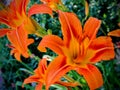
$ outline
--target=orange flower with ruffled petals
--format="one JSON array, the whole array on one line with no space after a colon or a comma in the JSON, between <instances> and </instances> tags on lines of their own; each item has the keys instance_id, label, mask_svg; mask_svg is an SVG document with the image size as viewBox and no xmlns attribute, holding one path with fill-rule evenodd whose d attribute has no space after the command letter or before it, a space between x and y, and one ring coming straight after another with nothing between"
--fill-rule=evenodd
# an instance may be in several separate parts
<instances>
[{"instance_id":1,"label":"orange flower with ruffled petals","mask_svg":"<svg viewBox=\"0 0 120 90\"><path fill-rule=\"evenodd\" d=\"M38 24L34 21L32 21L34 20L29 17L34 14L30 12L34 9L30 9L31 11L28 10L28 16L26 10L26 9L29 2L29 0L12 0L8 6L5 5L1 3L0 16L0 22L4 24L5 24L11 28L7 30L15 29L20 26L22 25L25 30L26 30L28 34L36 34L38 35L37 29L35 25L35 23ZM4 35L6 31L4 31L4 34L3 32L4 29L2 29L1 28L0 33L3 33L3 35L0 36L3 36ZM50 14L52 13L51 10L47 9L47 12L46 13ZM45 13L43 12L42 11L41 9L41 12L42 13Z\"/></svg>"},{"instance_id":2,"label":"orange flower with ruffled petals","mask_svg":"<svg viewBox=\"0 0 120 90\"><path fill-rule=\"evenodd\" d=\"M37 84L35 90L42 90L42 86L45 85L46 85L46 90L48 90L50 86L50 85L54 84L60 84L66 86L72 86L70 87L75 86L79 85L78 84L77 82L73 83L69 82L65 82L58 80L59 75L58 77L55 78L57 79L53 79L51 83L50 80L51 82L51 77L56 76L57 73L58 75L58 70L60 70L59 65L62 66L60 65L61 63L58 64L58 67L53 69L52 72L48 72L49 68L49 65L47 68L47 63L46 58L44 58L41 60L40 61L37 68L34 70L34 75L33 75L29 77L24 80L23 85L26 84L34 82L38 83ZM48 74L49 73L52 75L47 76ZM63 71L60 73L63 75L62 73ZM49 84L49 85L47 84L48 82ZM66 71L65 69L64 71Z\"/></svg>"},{"instance_id":3,"label":"orange flower with ruffled petals","mask_svg":"<svg viewBox=\"0 0 120 90\"><path fill-rule=\"evenodd\" d=\"M3 4L1 4L2 7L0 11L0 22L5 24L11 28L13 29L17 29L15 28L23 24L25 29L25 31L26 29L28 33L32 33L35 32L35 28L32 23L29 17L27 17L26 10L27 5L29 1L30 0L12 0L8 6L7 6Z\"/></svg>"},{"instance_id":4,"label":"orange flower with ruffled petals","mask_svg":"<svg viewBox=\"0 0 120 90\"><path fill-rule=\"evenodd\" d=\"M28 33L33 33L35 32L35 28L33 24L32 23L31 19L27 16L26 12L26 8L29 1L30 0L12 0L9 5L6 6L5 4L1 3L0 6L1 6L0 13L0 22L7 25L8 26L10 27L8 28L1 28L0 31L0 37L1 37L7 34L7 36L12 45L10 45L11 49L12 47L11 54L14 54L15 58L20 61L21 60L20 57L21 55L25 57L26 58L30 57L29 56L28 51L28 45L29 45L35 41L32 39L28 39Z\"/></svg>"},{"instance_id":5,"label":"orange flower with ruffled petals","mask_svg":"<svg viewBox=\"0 0 120 90\"><path fill-rule=\"evenodd\" d=\"M48 76L51 75L51 78L47 84L48 86L50 81L51 83L57 77L61 78L63 74L67 72L71 69L76 71L85 78L91 90L98 88L103 85L103 82L102 75L97 67L92 64L94 64L102 60L109 60L115 57L114 49L112 41L110 37L104 36L96 37L96 35L100 26L101 22L101 21L96 18L90 17L86 22L82 31L82 27L81 24L79 20L74 13L71 13L59 11L59 19L61 24L63 36L63 40L59 37L55 35L47 35L43 38L38 47L39 50L44 52L46 51L46 47L49 48L59 55L52 61L49 67L48 72L53 72L53 70L59 67L60 69L57 71L56 76L52 76L52 73L48 73L47 77ZM69 67L70 69L68 69Z\"/></svg>"},{"instance_id":6,"label":"orange flower with ruffled petals","mask_svg":"<svg viewBox=\"0 0 120 90\"><path fill-rule=\"evenodd\" d=\"M45 83L45 75L47 67L47 62L45 58L43 59L39 62L38 66L34 71L34 75L33 75L29 77L24 80L23 85L29 83L36 82L39 84L37 85L36 86L35 90L42 90L42 87Z\"/></svg>"},{"instance_id":7,"label":"orange flower with ruffled petals","mask_svg":"<svg viewBox=\"0 0 120 90\"><path fill-rule=\"evenodd\" d=\"M12 45L12 49L11 54L14 54L16 59L19 60L20 60L20 56L22 55L27 58L28 56L29 58L28 51L28 47L27 49L28 45L29 45L34 41L30 39L29 40L28 38L28 34L35 34L39 36L43 36L41 35L43 34L46 34L46 31L42 31L41 30L42 34L40 32L38 29L40 29L39 25L32 19L29 17L34 14L28 11L28 16L26 12L27 5L29 2L29 0L10 0L12 1L8 4L10 5L6 5L1 2L0 5L0 22L7 25L10 28L1 28L0 31L0 37L1 37L7 34L8 38ZM51 14L52 13L51 10L47 9L46 13ZM41 13L45 13L46 12L41 11ZM31 8L30 10L32 10ZM13 48L14 46L14 50ZM30 43L29 41L30 40Z\"/></svg>"}]
</instances>

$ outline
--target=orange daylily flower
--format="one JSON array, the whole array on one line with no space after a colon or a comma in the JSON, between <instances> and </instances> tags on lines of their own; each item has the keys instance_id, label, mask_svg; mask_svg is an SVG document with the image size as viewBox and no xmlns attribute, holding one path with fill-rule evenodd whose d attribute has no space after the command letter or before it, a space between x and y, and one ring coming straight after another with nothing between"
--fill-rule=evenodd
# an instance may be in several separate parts
<instances>
[{"instance_id":1,"label":"orange daylily flower","mask_svg":"<svg viewBox=\"0 0 120 90\"><path fill-rule=\"evenodd\" d=\"M28 51L28 45L29 45L35 41L32 39L28 39L27 33L25 31L22 27L18 27L17 29L10 31L7 33L8 40L11 42L12 46L11 49L12 47L11 54L14 54L15 58L20 61L21 61L20 57L21 55L25 57L26 58L30 57L29 56Z\"/></svg>"},{"instance_id":2,"label":"orange daylily flower","mask_svg":"<svg viewBox=\"0 0 120 90\"><path fill-rule=\"evenodd\" d=\"M6 6L5 5L1 3L1 7L2 7L0 11L0 22L5 24L9 26L10 28L14 29L22 24L25 25L25 29L30 33L35 31L35 28L32 23L29 17L27 17L26 11L26 7L29 1L30 0L12 0L10 3L10 5Z\"/></svg>"},{"instance_id":3,"label":"orange daylily flower","mask_svg":"<svg viewBox=\"0 0 120 90\"><path fill-rule=\"evenodd\" d=\"M116 29L118 30L114 30L108 33L108 36L113 36L120 37L120 29Z\"/></svg>"},{"instance_id":4,"label":"orange daylily flower","mask_svg":"<svg viewBox=\"0 0 120 90\"><path fill-rule=\"evenodd\" d=\"M28 14L27 16L26 9L29 2L29 0L12 0L8 6L5 5L1 3L0 16L0 22L7 25L8 26L13 29L17 29L15 28L18 27L22 25L29 35L30 34L37 34L37 36L39 32L37 30L38 28L34 25L38 24L29 17L32 15L34 15L29 11L28 10ZM46 13L50 14L51 13L49 9L48 8ZM41 13L45 13L43 12L41 11ZM32 10L34 9L29 9ZM0 32L1 34L1 30Z\"/></svg>"},{"instance_id":5,"label":"orange daylily flower","mask_svg":"<svg viewBox=\"0 0 120 90\"><path fill-rule=\"evenodd\" d=\"M29 15L28 17L26 11L27 5L29 2L29 0L12 0L8 6L4 5L1 1L0 4L0 22L7 25L8 26L10 27L8 28L1 28L0 31L0 37L1 37L7 34L7 36L12 45L12 49L11 54L15 54L14 55L17 60L20 60L20 55L22 55L27 58L29 57L28 52L28 47L27 49L28 45L29 45L34 41L30 39L28 39L28 34L34 33L39 36L41 36L47 32L43 31L42 31L41 35L39 30L38 32L36 29L40 29L39 25L32 19L31 19ZM28 13L31 15L33 15L30 12Z\"/></svg>"},{"instance_id":6,"label":"orange daylily flower","mask_svg":"<svg viewBox=\"0 0 120 90\"><path fill-rule=\"evenodd\" d=\"M31 33L35 31L34 28L35 30L35 28L32 23L30 18L28 16L27 18L26 12L25 10L27 5L29 1L30 0L12 0L8 6L7 6L0 2L0 22L5 24L9 26L11 28L1 28L0 31L0 37L1 37L7 34L7 36L12 45L11 44L12 51L11 49L11 54L14 54L15 58L20 61L21 60L20 57L22 55L26 58L30 57L29 56L28 51L28 44L29 46L32 42L33 44L33 39L28 39L28 35L27 32L30 32Z\"/></svg>"},{"instance_id":7,"label":"orange daylily flower","mask_svg":"<svg viewBox=\"0 0 120 90\"><path fill-rule=\"evenodd\" d=\"M29 77L24 80L23 85L26 84L34 82L38 83L35 88L35 90L42 90L42 86L45 85L46 85L46 90L48 90L51 84L60 84L66 86L77 86L78 84L78 83L64 82L61 81L57 79L55 80L54 78L52 82L48 82L51 81L51 77L57 76L55 75L58 74L58 70L60 70L60 68L58 68L59 66L57 68L54 68L52 72L47 72L48 68L49 70L49 65L47 68L47 63L46 58L44 58L41 60L40 61L37 68L34 70L34 75L33 75ZM48 74L49 73L52 75L47 76ZM60 63L58 63L58 65L62 64ZM60 76L56 77L57 78ZM50 84L47 84L48 83Z\"/></svg>"},{"instance_id":8,"label":"orange daylily flower","mask_svg":"<svg viewBox=\"0 0 120 90\"><path fill-rule=\"evenodd\" d=\"M102 75L97 67L92 64L94 64L102 60L109 60L113 58L115 56L113 44L111 38L107 36L104 36L96 37L96 35L100 26L101 22L101 21L95 18L91 17L87 20L82 31L82 27L81 24L79 20L76 16L75 14L66 12L59 11L59 19L61 24L63 36L63 40L59 37L55 35L47 35L43 38L38 47L39 50L44 52L46 51L46 47L49 48L59 55L57 57L57 58L51 62L51 63L47 72L54 72L54 69L58 68L59 66L60 70L58 70L56 76L52 76L52 73L48 73L47 77L48 76L51 76L51 79L49 79L49 82L53 82L51 81L57 78L55 77L60 77L71 69L74 70L75 70L81 75L85 78L90 88L90 90L94 90L94 89L98 88L103 85L103 82ZM71 68L70 69L66 69L69 68ZM48 83L47 83L48 85L50 84Z\"/></svg>"},{"instance_id":9,"label":"orange daylily flower","mask_svg":"<svg viewBox=\"0 0 120 90\"><path fill-rule=\"evenodd\" d=\"M45 58L43 59L39 62L38 66L34 71L34 75L33 75L29 77L24 80L23 85L26 84L34 82L37 82L39 84L37 85L36 86L35 90L42 90L42 87L45 83L45 75L47 67L47 62Z\"/></svg>"}]
</instances>

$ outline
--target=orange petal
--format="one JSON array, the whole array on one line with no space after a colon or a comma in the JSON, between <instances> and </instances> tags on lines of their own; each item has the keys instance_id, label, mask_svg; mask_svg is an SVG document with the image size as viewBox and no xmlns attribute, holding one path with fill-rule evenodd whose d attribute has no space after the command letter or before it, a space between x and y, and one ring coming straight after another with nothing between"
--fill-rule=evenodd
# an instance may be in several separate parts
<instances>
[{"instance_id":1,"label":"orange petal","mask_svg":"<svg viewBox=\"0 0 120 90\"><path fill-rule=\"evenodd\" d=\"M0 10L0 22L4 24L9 25L10 21L9 23L8 18L7 16L8 12L7 11L3 9L4 10Z\"/></svg>"},{"instance_id":2,"label":"orange petal","mask_svg":"<svg viewBox=\"0 0 120 90\"><path fill-rule=\"evenodd\" d=\"M21 57L21 55L18 51L14 53L15 59L19 61L21 61L20 55Z\"/></svg>"},{"instance_id":3,"label":"orange petal","mask_svg":"<svg viewBox=\"0 0 120 90\"><path fill-rule=\"evenodd\" d=\"M76 15L73 13L71 13L59 11L59 19L61 24L63 36L65 42L67 45L73 36L77 38L83 37L82 36L82 27L80 22Z\"/></svg>"},{"instance_id":4,"label":"orange petal","mask_svg":"<svg viewBox=\"0 0 120 90\"><path fill-rule=\"evenodd\" d=\"M29 77L25 79L22 86L25 84L36 82L39 82L39 76L33 75L34 76L29 76Z\"/></svg>"},{"instance_id":5,"label":"orange petal","mask_svg":"<svg viewBox=\"0 0 120 90\"><path fill-rule=\"evenodd\" d=\"M100 36L102 37L99 37L94 40L93 41L90 46L90 51L91 55L92 53L94 54L90 57L90 61L95 63L96 62L100 61L101 60L108 60L113 59L115 55L114 48L112 41L110 37Z\"/></svg>"},{"instance_id":6,"label":"orange petal","mask_svg":"<svg viewBox=\"0 0 120 90\"><path fill-rule=\"evenodd\" d=\"M84 26L84 30L83 28L84 32L84 35L89 37L89 39L93 39L96 38L96 35L100 26L101 22L101 21L96 18L92 17L90 17L86 22Z\"/></svg>"},{"instance_id":7,"label":"orange petal","mask_svg":"<svg viewBox=\"0 0 120 90\"><path fill-rule=\"evenodd\" d=\"M52 9L46 5L42 4L43 5L35 4L29 9L28 14L28 16L30 16L34 14L40 14L44 13L48 14L52 16Z\"/></svg>"},{"instance_id":8,"label":"orange petal","mask_svg":"<svg viewBox=\"0 0 120 90\"><path fill-rule=\"evenodd\" d=\"M20 13L22 13L22 1L24 0L12 0L9 6L10 10L14 13L17 11Z\"/></svg>"},{"instance_id":9,"label":"orange petal","mask_svg":"<svg viewBox=\"0 0 120 90\"><path fill-rule=\"evenodd\" d=\"M12 30L10 29L0 29L0 37L4 37L3 36L7 34L5 33L9 33L8 32Z\"/></svg>"},{"instance_id":10,"label":"orange petal","mask_svg":"<svg viewBox=\"0 0 120 90\"><path fill-rule=\"evenodd\" d=\"M49 48L58 54L63 54L62 47L64 47L64 45L62 39L57 36L53 35L47 35L46 37L45 35L41 41L38 46L38 50L43 51L44 50L45 52L45 47Z\"/></svg>"},{"instance_id":11,"label":"orange petal","mask_svg":"<svg viewBox=\"0 0 120 90\"><path fill-rule=\"evenodd\" d=\"M44 58L40 60L38 66L35 70L35 74L38 74L40 76L44 75L47 68L47 62L45 58Z\"/></svg>"},{"instance_id":12,"label":"orange petal","mask_svg":"<svg viewBox=\"0 0 120 90\"><path fill-rule=\"evenodd\" d=\"M28 44L28 40L27 33L23 30L25 29L19 28L15 30L10 31L12 32L7 33L7 36L9 40L15 48L16 50L17 48L17 51L25 57L28 58L29 57L28 50L27 46L28 48L27 44L28 46L27 42Z\"/></svg>"},{"instance_id":13,"label":"orange petal","mask_svg":"<svg viewBox=\"0 0 120 90\"><path fill-rule=\"evenodd\" d=\"M15 59L19 61L21 61L21 57L20 59L21 55L18 51L19 50L17 50L12 46L7 46L12 49L10 53L12 56L14 54Z\"/></svg>"},{"instance_id":14,"label":"orange petal","mask_svg":"<svg viewBox=\"0 0 120 90\"><path fill-rule=\"evenodd\" d=\"M25 47L26 45L25 46L26 42L25 44L27 38L27 34L23 31L25 30L19 29L20 30L17 29L15 30L13 30L7 34L9 41L15 46L13 47L17 47L15 48L19 47L19 49L23 50L27 48Z\"/></svg>"},{"instance_id":15,"label":"orange petal","mask_svg":"<svg viewBox=\"0 0 120 90\"><path fill-rule=\"evenodd\" d=\"M29 2L29 0L12 0L10 4L10 9L14 11L13 12L17 11L17 13L18 11L21 15L23 11L25 14L27 6L27 5Z\"/></svg>"},{"instance_id":16,"label":"orange petal","mask_svg":"<svg viewBox=\"0 0 120 90\"><path fill-rule=\"evenodd\" d=\"M56 3L62 2L61 1L61 0L51 0Z\"/></svg>"},{"instance_id":17,"label":"orange petal","mask_svg":"<svg viewBox=\"0 0 120 90\"><path fill-rule=\"evenodd\" d=\"M62 76L66 74L66 73L72 69L72 67L66 66L66 60L65 59L67 58L60 56L59 56L56 58L49 64L48 69L46 73L47 73L46 76L46 89L48 89L50 85L55 83L55 82L59 81Z\"/></svg>"},{"instance_id":18,"label":"orange petal","mask_svg":"<svg viewBox=\"0 0 120 90\"><path fill-rule=\"evenodd\" d=\"M83 76L87 82L90 89L90 90L94 90L102 86L103 84L102 74L100 72L97 67L96 67L92 65L87 65L87 68L80 68L76 71L81 75L83 75Z\"/></svg>"},{"instance_id":19,"label":"orange petal","mask_svg":"<svg viewBox=\"0 0 120 90\"><path fill-rule=\"evenodd\" d=\"M120 37L120 29L116 29L118 30L114 30L108 33L108 36L111 36Z\"/></svg>"},{"instance_id":20,"label":"orange petal","mask_svg":"<svg viewBox=\"0 0 120 90\"><path fill-rule=\"evenodd\" d=\"M22 0L23 4L22 2L22 7L24 11L25 12L26 12L27 6L30 0Z\"/></svg>"},{"instance_id":21,"label":"orange petal","mask_svg":"<svg viewBox=\"0 0 120 90\"><path fill-rule=\"evenodd\" d=\"M34 41L34 39L28 39L27 45L28 44L29 45L33 43Z\"/></svg>"},{"instance_id":22,"label":"orange petal","mask_svg":"<svg viewBox=\"0 0 120 90\"><path fill-rule=\"evenodd\" d=\"M35 90L42 90L42 85L44 84L40 83L37 85L36 84Z\"/></svg>"}]
</instances>

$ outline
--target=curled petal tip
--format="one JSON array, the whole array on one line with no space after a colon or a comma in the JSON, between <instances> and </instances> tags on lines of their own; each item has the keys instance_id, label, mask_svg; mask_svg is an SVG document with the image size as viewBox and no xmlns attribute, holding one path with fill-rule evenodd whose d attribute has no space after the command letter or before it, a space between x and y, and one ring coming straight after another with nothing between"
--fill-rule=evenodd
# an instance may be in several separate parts
<instances>
[{"instance_id":1,"label":"curled petal tip","mask_svg":"<svg viewBox=\"0 0 120 90\"><path fill-rule=\"evenodd\" d=\"M38 46L37 49L42 52L46 52L47 51L45 47Z\"/></svg>"},{"instance_id":2,"label":"curled petal tip","mask_svg":"<svg viewBox=\"0 0 120 90\"><path fill-rule=\"evenodd\" d=\"M118 30L114 30L108 33L108 36L111 36L120 37L120 29L116 29Z\"/></svg>"},{"instance_id":3,"label":"curled petal tip","mask_svg":"<svg viewBox=\"0 0 120 90\"><path fill-rule=\"evenodd\" d=\"M34 5L29 9L28 14L29 17L34 14L48 14L52 16L52 9L46 5L42 4L43 5L36 4Z\"/></svg>"}]
</instances>

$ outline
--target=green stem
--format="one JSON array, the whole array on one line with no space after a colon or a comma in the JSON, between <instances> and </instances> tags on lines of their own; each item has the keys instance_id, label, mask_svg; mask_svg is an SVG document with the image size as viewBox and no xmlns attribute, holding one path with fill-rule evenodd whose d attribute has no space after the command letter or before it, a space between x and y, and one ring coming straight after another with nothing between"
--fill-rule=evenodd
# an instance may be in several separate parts
<instances>
[{"instance_id":1,"label":"green stem","mask_svg":"<svg viewBox=\"0 0 120 90\"><path fill-rule=\"evenodd\" d=\"M64 75L63 77L70 82L74 82L72 83L77 82L77 81L76 81L72 78L67 75ZM78 81L79 84L79 86L81 86L82 88L82 86Z\"/></svg>"},{"instance_id":2,"label":"green stem","mask_svg":"<svg viewBox=\"0 0 120 90\"><path fill-rule=\"evenodd\" d=\"M67 75L62 76L69 81L71 82L75 82L76 81Z\"/></svg>"},{"instance_id":3,"label":"green stem","mask_svg":"<svg viewBox=\"0 0 120 90\"><path fill-rule=\"evenodd\" d=\"M35 73L30 71L30 70L23 68L18 69L25 72L26 72L33 75Z\"/></svg>"},{"instance_id":4,"label":"green stem","mask_svg":"<svg viewBox=\"0 0 120 90\"><path fill-rule=\"evenodd\" d=\"M33 69L28 66L28 65L21 61L18 62L20 63L25 67L31 71L29 72L33 72Z\"/></svg>"},{"instance_id":5,"label":"green stem","mask_svg":"<svg viewBox=\"0 0 120 90\"><path fill-rule=\"evenodd\" d=\"M106 78L106 73L103 65L101 64L103 63L99 63L99 65L101 68L102 69L104 78L108 87L106 87L110 89L111 87L109 82L108 81L107 76Z\"/></svg>"},{"instance_id":6,"label":"green stem","mask_svg":"<svg viewBox=\"0 0 120 90\"><path fill-rule=\"evenodd\" d=\"M103 29L100 29L102 33L106 36L107 35Z\"/></svg>"},{"instance_id":7,"label":"green stem","mask_svg":"<svg viewBox=\"0 0 120 90\"><path fill-rule=\"evenodd\" d=\"M29 49L28 51L29 55L33 57L31 58L33 58L39 62L40 58L37 56L36 56L33 54L32 53Z\"/></svg>"},{"instance_id":8,"label":"green stem","mask_svg":"<svg viewBox=\"0 0 120 90\"><path fill-rule=\"evenodd\" d=\"M66 12L70 10L61 2L59 5L57 5L58 10L61 10Z\"/></svg>"},{"instance_id":9,"label":"green stem","mask_svg":"<svg viewBox=\"0 0 120 90\"><path fill-rule=\"evenodd\" d=\"M45 29L41 26L32 18L30 18L32 22L32 23L34 26L36 30L36 33L35 34L40 37L42 37L48 34Z\"/></svg>"}]
</instances>

